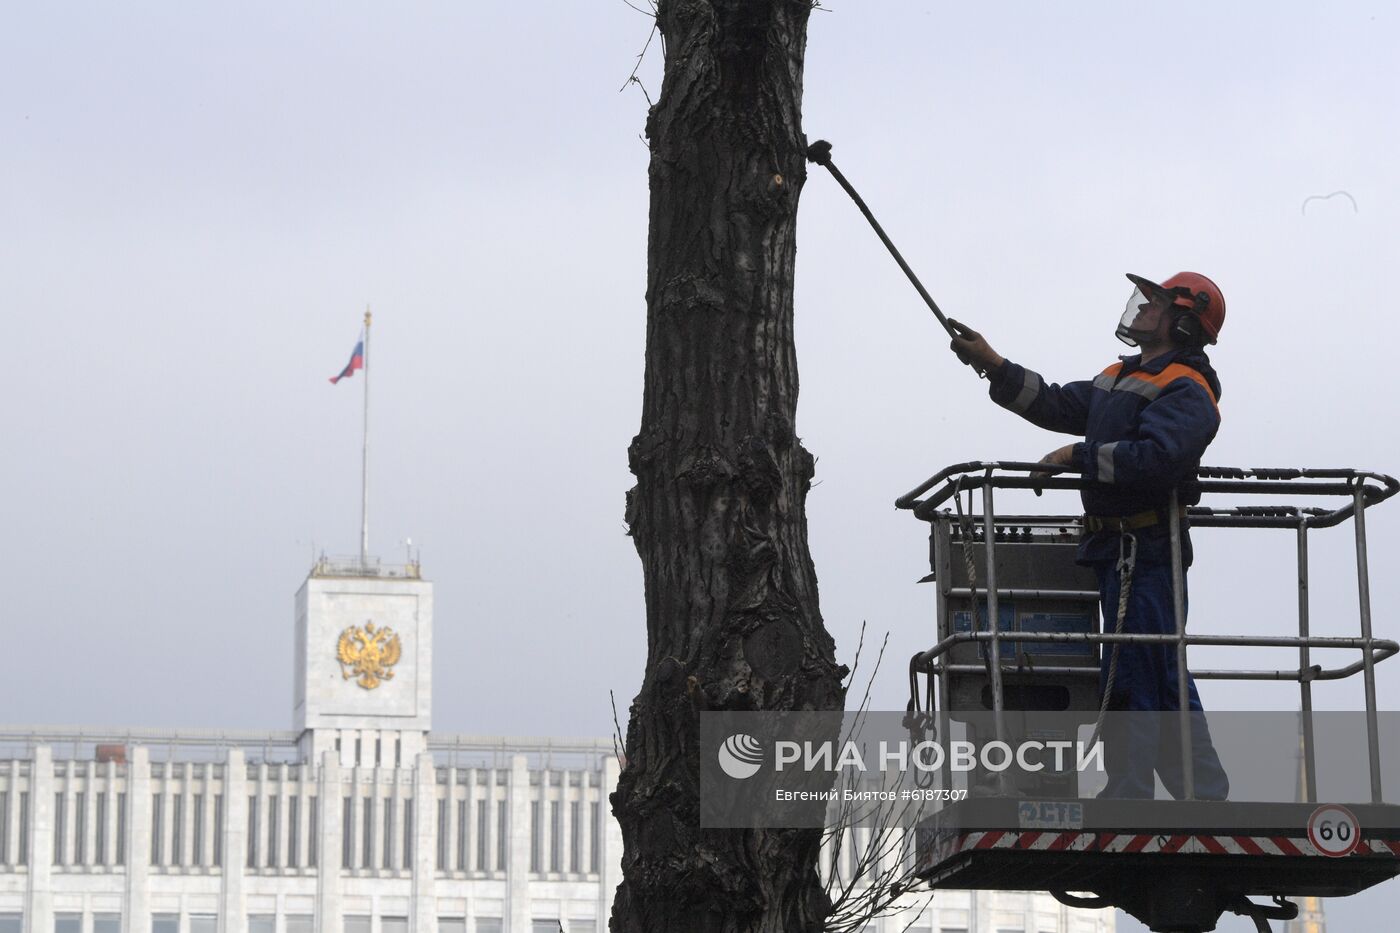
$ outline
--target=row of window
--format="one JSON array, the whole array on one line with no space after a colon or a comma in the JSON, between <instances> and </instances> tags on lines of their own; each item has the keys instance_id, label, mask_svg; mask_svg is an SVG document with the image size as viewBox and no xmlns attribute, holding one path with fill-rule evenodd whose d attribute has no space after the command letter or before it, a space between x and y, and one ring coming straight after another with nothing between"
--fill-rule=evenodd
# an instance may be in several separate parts
<instances>
[{"instance_id":1,"label":"row of window","mask_svg":"<svg viewBox=\"0 0 1400 933\"><path fill-rule=\"evenodd\" d=\"M58 866L73 865L123 865L125 860L126 818L126 793L116 794L112 845L109 845L108 794L93 795L93 849L89 854L87 847L89 811L87 804L89 797L80 794L73 797L72 832L68 830L69 812L65 804L65 793L57 792L54 796L53 864Z\"/></svg>"},{"instance_id":2,"label":"row of window","mask_svg":"<svg viewBox=\"0 0 1400 933\"><path fill-rule=\"evenodd\" d=\"M184 795L152 794L150 845L151 866L197 867L222 865L224 814L224 796L216 793L207 809L205 794L192 794L188 814ZM113 845L108 845L107 796L95 795L93 852L89 862L87 848L88 799L80 794L73 799L71 832L63 792L54 797L53 865L123 865L126 847L126 793L117 794ZM259 832L259 797L248 797L247 868L301 866L303 847L298 829L301 801L296 797L287 798L286 819L291 832L285 834L285 862L281 845L284 839L279 797L266 798L267 835L265 847ZM21 792L15 850L10 849L8 793L0 792L0 864L27 864L28 794ZM308 828L304 847L307 867L317 866L318 813L315 805L308 808ZM187 847L186 827L190 829Z\"/></svg>"},{"instance_id":3,"label":"row of window","mask_svg":"<svg viewBox=\"0 0 1400 933\"><path fill-rule=\"evenodd\" d=\"M601 813L600 804L590 805L590 835L587 868L584 861L584 822L582 801L531 801L531 853L530 864L532 872L598 872L600 861ZM546 860L545 842L546 838L545 809L548 805L548 848ZM568 831L568 844L566 853L564 838L566 827ZM566 812L568 816L567 828L564 821Z\"/></svg>"},{"instance_id":4,"label":"row of window","mask_svg":"<svg viewBox=\"0 0 1400 933\"><path fill-rule=\"evenodd\" d=\"M82 926L83 914L74 912L69 913L61 912L54 915L54 933L82 933ZM121 927L121 915L117 913L95 913L91 916L93 921L92 933L120 933Z\"/></svg>"},{"instance_id":5,"label":"row of window","mask_svg":"<svg viewBox=\"0 0 1400 933\"><path fill-rule=\"evenodd\" d=\"M367 767L371 765L378 767L388 765L394 768L399 768L403 767L402 740L396 737L393 741L392 758L386 761L384 741L380 737L374 740L374 753L372 763L366 756L366 749L362 738L358 737L354 740L354 753L353 764L358 766ZM342 751L342 739L338 736L335 740L335 749L338 754ZM253 764L250 769L257 767Z\"/></svg>"},{"instance_id":6,"label":"row of window","mask_svg":"<svg viewBox=\"0 0 1400 933\"><path fill-rule=\"evenodd\" d=\"M531 933L559 933L561 927L568 933L597 933L597 922L591 918L568 920L566 927L560 920L536 918L531 922ZM117 913L94 913L91 933L121 933L121 915ZM82 913L60 912L54 916L54 933L82 933ZM314 916L309 914L290 914L283 917L286 933L314 933ZM152 915L151 933L179 933L179 913L157 913ZM247 917L247 933L276 933L276 918L274 914L254 914ZM215 915L192 914L189 918L189 933L218 933ZM344 916L343 933L371 933L371 918L367 915ZM0 933L23 933L23 915L19 913L0 913ZM380 918L381 933L408 933L408 918L386 916ZM462 917L438 917L439 933L466 933L466 919ZM476 933L503 933L502 918L480 917L475 920ZM933 926L917 924L907 927L908 933L933 933ZM940 927L940 933L968 933L966 927ZM998 928L997 933L1023 933L1020 929ZM1051 933L1058 929L1056 925L1043 933ZM873 927L867 926L862 932L873 931Z\"/></svg>"},{"instance_id":7,"label":"row of window","mask_svg":"<svg viewBox=\"0 0 1400 933\"><path fill-rule=\"evenodd\" d=\"M125 860L126 830L125 793L116 794L115 828L109 826L109 797L105 794L95 795L91 828L89 822L88 798L82 794L73 798L72 825L70 830L70 813L65 804L65 795L61 792L54 795L52 859L54 865L123 865ZM19 792L15 814L11 814L11 792L0 792L0 864L28 865L30 806L28 792ZM88 847L89 827L92 831L91 852Z\"/></svg>"},{"instance_id":8,"label":"row of window","mask_svg":"<svg viewBox=\"0 0 1400 933\"><path fill-rule=\"evenodd\" d=\"M222 866L224 795L152 794L149 864L153 866L199 867ZM506 871L510 808L505 800L454 801L438 800L436 869L443 871ZM602 829L601 806L591 803L585 816L583 801L532 801L530 866L532 872L599 872ZM71 811L65 805L63 792L54 795L53 865L124 865L127 829L126 793L116 794L114 821L109 821L109 795L94 795L91 815L86 794L73 797ZM307 806L307 834L300 834L302 798L252 795L248 799L246 867L317 867L318 807ZM363 797L358 810L351 795L343 799L342 868L413 868L413 800L403 800L401 833L397 865L393 848L396 801L392 798ZM17 807L11 807L10 792L0 792L0 864L28 864L29 793L20 792ZM92 852L88 852L89 818L93 821ZM455 829L455 846L448 829Z\"/></svg>"},{"instance_id":9,"label":"row of window","mask_svg":"<svg viewBox=\"0 0 1400 933\"><path fill-rule=\"evenodd\" d=\"M343 800L342 841L342 868L381 869L390 870L396 868L411 869L413 864L413 800L403 800L402 827L400 858L396 867L393 850L396 801L392 798L362 797L358 824L354 797L346 795ZM382 823L382 832L377 833L377 823ZM381 818L376 821L376 810L380 810ZM358 852L356 845L357 834L359 838Z\"/></svg>"},{"instance_id":10,"label":"row of window","mask_svg":"<svg viewBox=\"0 0 1400 933\"><path fill-rule=\"evenodd\" d=\"M560 933L561 926L565 933L597 933L597 922L591 918L570 919L565 922L551 918L535 918L531 924L531 933ZM82 933L83 914L74 912L58 912L54 919L54 933ZM121 933L121 918L119 913L93 913L91 933ZM285 933L314 933L314 917L310 914L289 914L283 916ZM157 913L152 916L151 933L179 933L179 913ZM252 914L247 917L247 933L275 933L277 917L272 914ZM189 933L217 933L216 916L203 914L190 914ZM349 915L344 918L343 933L371 933L371 918L367 915ZM0 912L0 933L23 933L23 914ZM408 933L408 920L404 917L382 916L380 922L381 933ZM438 917L439 933L466 933L467 921L462 917ZM503 920L496 917L478 917L475 921L475 933L503 933ZM934 927L924 918L909 926L898 925L910 933L933 933ZM1040 933L1057 933L1059 922L1051 920L1048 927L1043 919L1038 926ZM941 926L938 933L968 933L965 926ZM997 933L1022 933L1021 928L997 927ZM874 930L868 925L862 933Z\"/></svg>"},{"instance_id":11,"label":"row of window","mask_svg":"<svg viewBox=\"0 0 1400 933\"><path fill-rule=\"evenodd\" d=\"M597 771L557 770L552 769L540 770L532 769L529 773L529 783L533 786L540 785L559 788L566 787L598 787L601 779L601 773Z\"/></svg>"},{"instance_id":12,"label":"row of window","mask_svg":"<svg viewBox=\"0 0 1400 933\"><path fill-rule=\"evenodd\" d=\"M590 918L569 920L566 925L558 919L533 919L531 925L531 933L560 933L561 929L568 933L597 933L597 922ZM466 933L467 921L462 917L441 917L437 919L439 933ZM343 928L344 933L370 933L370 916L345 916ZM475 921L475 933L503 933L503 918L479 917ZM380 922L382 933L407 933L407 918L380 917ZM250 933L262 933L254 930L250 925Z\"/></svg>"},{"instance_id":13,"label":"row of window","mask_svg":"<svg viewBox=\"0 0 1400 933\"><path fill-rule=\"evenodd\" d=\"M175 913L158 913L152 915L151 933L179 933L180 915ZM286 933L314 933L314 916L309 914L284 915ZM247 926L248 933L275 933L276 925L276 916L271 914L263 915L248 915ZM217 933L217 918L213 915L192 914L188 917L189 923L189 933Z\"/></svg>"},{"instance_id":14,"label":"row of window","mask_svg":"<svg viewBox=\"0 0 1400 933\"><path fill-rule=\"evenodd\" d=\"M275 795L263 798L253 795L248 797L246 868L303 867L303 847L305 852L305 867L316 867L318 855L318 809L313 800L308 799L307 814L307 829L304 848L300 831L301 799L295 796L286 798L286 833L283 832L281 798ZM266 807L266 845L260 832L260 808ZM285 836L285 854L280 848Z\"/></svg>"},{"instance_id":15,"label":"row of window","mask_svg":"<svg viewBox=\"0 0 1400 933\"><path fill-rule=\"evenodd\" d=\"M0 793L0 864L28 865L29 792L19 792L16 801L12 792L4 791ZM16 812L12 817L12 802L17 803Z\"/></svg>"},{"instance_id":16,"label":"row of window","mask_svg":"<svg viewBox=\"0 0 1400 933\"><path fill-rule=\"evenodd\" d=\"M178 867L222 865L224 798L222 794L213 794L212 809L206 830L206 795L193 794L189 814L185 812L185 796L178 794L169 794L169 834L166 833L166 794L156 792L152 797L150 848L150 864L154 866L168 865ZM184 846L186 821L191 824L191 838L188 852ZM211 844L206 848L206 835Z\"/></svg>"},{"instance_id":17,"label":"row of window","mask_svg":"<svg viewBox=\"0 0 1400 933\"><path fill-rule=\"evenodd\" d=\"M93 913L91 933L121 933L121 915L117 913ZM54 933L82 933L83 914L60 912L54 916ZM180 915L175 913L155 913L151 919L151 933L180 933ZM314 933L314 916L308 914L284 915L285 933ZM188 917L188 933L217 933L217 917L206 914L193 914ZM247 922L248 933L276 933L276 915L248 915ZM371 917L367 915L344 916L343 933L371 933ZM0 912L0 933L23 933L23 914ZM408 933L408 917L380 916L381 933ZM462 917L438 917L439 933L466 933L467 921ZM502 918L480 917L475 920L475 933L503 933ZM565 928L568 933L597 933L597 924L592 918L570 920ZM537 919L532 922L532 933L559 933L561 922L553 919Z\"/></svg>"},{"instance_id":18,"label":"row of window","mask_svg":"<svg viewBox=\"0 0 1400 933\"><path fill-rule=\"evenodd\" d=\"M448 825L453 801L442 799L438 800L436 868L441 871L503 871L507 870L508 806L505 800L495 801L495 825L493 830L490 817L492 801L485 800L467 801L456 801L455 827ZM449 829L455 829L455 850ZM471 820L474 803L475 819Z\"/></svg>"},{"instance_id":19,"label":"row of window","mask_svg":"<svg viewBox=\"0 0 1400 933\"><path fill-rule=\"evenodd\" d=\"M314 933L314 916L307 914L291 914L284 916L284 920L286 933ZM276 916L271 914L264 915L248 915L247 920L247 927L248 933L275 933L276 927Z\"/></svg>"}]
</instances>

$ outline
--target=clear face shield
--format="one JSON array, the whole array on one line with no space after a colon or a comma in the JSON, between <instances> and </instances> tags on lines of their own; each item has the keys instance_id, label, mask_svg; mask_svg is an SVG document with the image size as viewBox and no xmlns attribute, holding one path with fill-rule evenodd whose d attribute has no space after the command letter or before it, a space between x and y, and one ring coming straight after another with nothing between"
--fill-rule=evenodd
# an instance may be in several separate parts
<instances>
[{"instance_id":1,"label":"clear face shield","mask_svg":"<svg viewBox=\"0 0 1400 933\"><path fill-rule=\"evenodd\" d=\"M1150 340L1157 332L1162 316L1167 313L1169 300L1166 295L1150 289L1146 292L1140 286L1135 288L1128 301L1116 330L1116 336L1127 345L1136 347L1144 340Z\"/></svg>"}]
</instances>

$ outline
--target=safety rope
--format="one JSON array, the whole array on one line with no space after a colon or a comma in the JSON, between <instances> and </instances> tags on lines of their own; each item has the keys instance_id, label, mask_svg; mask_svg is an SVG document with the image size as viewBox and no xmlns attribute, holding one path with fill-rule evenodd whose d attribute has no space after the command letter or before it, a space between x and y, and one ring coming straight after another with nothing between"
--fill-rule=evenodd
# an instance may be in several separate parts
<instances>
[{"instance_id":1,"label":"safety rope","mask_svg":"<svg viewBox=\"0 0 1400 933\"><path fill-rule=\"evenodd\" d=\"M909 673L910 698L907 704L903 724L908 731L911 752L927 740L937 741L936 706L934 680L931 671L926 677L926 704L921 708L917 670L914 665L915 657L911 662ZM914 781L917 787L924 789L934 787L935 774L922 768L914 768Z\"/></svg>"},{"instance_id":2,"label":"safety rope","mask_svg":"<svg viewBox=\"0 0 1400 933\"><path fill-rule=\"evenodd\" d=\"M1121 636L1123 632L1132 585L1137 553L1137 540L1135 535L1123 531L1119 543L1119 558L1116 568L1120 576L1119 595L1114 633ZM1099 741L1115 681L1122 643L1116 640L1113 645L1099 713L1088 746L1092 749Z\"/></svg>"}]
</instances>

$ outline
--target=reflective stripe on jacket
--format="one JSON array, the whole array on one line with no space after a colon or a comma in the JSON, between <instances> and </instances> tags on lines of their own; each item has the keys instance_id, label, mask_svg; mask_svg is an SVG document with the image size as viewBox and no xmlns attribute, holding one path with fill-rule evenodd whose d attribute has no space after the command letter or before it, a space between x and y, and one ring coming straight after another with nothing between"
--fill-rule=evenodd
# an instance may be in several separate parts
<instances>
[{"instance_id":1,"label":"reflective stripe on jacket","mask_svg":"<svg viewBox=\"0 0 1400 933\"><path fill-rule=\"evenodd\" d=\"M1170 352L1141 365L1139 356L1123 358L1092 380L1058 385L1046 383L1039 374L1008 361L991 374L990 396L997 403L1045 429L1085 437L1073 450L1074 462L1088 481L1081 494L1085 513L1101 516L1126 516L1157 509L1165 516L1171 488L1177 487L1181 506L1198 503L1201 496L1194 478L1204 452L1219 428L1219 381L1205 354L1196 348ZM1137 532L1141 559L1162 561L1169 559L1168 528L1165 519L1157 525ZM1086 537L1080 548L1080 559L1087 562L1117 559L1117 533L1103 532ZM1183 563L1190 564L1189 538L1183 537Z\"/></svg>"}]
</instances>

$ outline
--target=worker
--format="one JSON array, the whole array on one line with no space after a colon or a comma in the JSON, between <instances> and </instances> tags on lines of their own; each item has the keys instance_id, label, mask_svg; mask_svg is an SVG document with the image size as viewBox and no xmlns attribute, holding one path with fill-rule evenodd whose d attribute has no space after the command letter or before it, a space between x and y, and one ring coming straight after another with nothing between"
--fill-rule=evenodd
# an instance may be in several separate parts
<instances>
[{"instance_id":1,"label":"worker","mask_svg":"<svg viewBox=\"0 0 1400 933\"><path fill-rule=\"evenodd\" d=\"M1084 437L1045 456L1041 462L1075 469L1083 475L1084 531L1077 559L1097 573L1106 631L1116 630L1121 583L1130 574L1129 600L1123 622L1124 634L1176 634L1169 532L1169 494L1175 488L1181 510L1182 591L1193 554L1183 509L1201 499L1196 477L1201 458L1219 428L1220 382L1203 348L1216 342L1226 313L1222 291L1206 276L1185 271L1160 282L1128 274L1134 288L1115 335L1141 353L1123 357L1092 380L1051 385L1037 373L1003 358L976 332L955 322L951 347L961 360L989 379L992 400L1043 429ZM1153 798L1155 772L1175 799L1184 797L1177 718L1160 714L1180 709L1175 645L1121 643L1111 685L1112 649L1106 644L1101 657L1101 689L1107 693L1109 711L1104 730L1107 785L1100 797ZM1196 799L1226 799L1230 783L1212 743L1195 684L1188 675Z\"/></svg>"}]
</instances>

